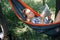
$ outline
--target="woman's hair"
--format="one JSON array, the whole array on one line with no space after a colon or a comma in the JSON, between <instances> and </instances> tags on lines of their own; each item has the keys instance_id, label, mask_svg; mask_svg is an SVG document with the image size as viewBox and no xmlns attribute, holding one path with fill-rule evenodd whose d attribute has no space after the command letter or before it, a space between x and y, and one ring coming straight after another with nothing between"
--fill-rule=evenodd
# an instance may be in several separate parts
<instances>
[{"instance_id":1,"label":"woman's hair","mask_svg":"<svg viewBox=\"0 0 60 40\"><path fill-rule=\"evenodd\" d=\"M22 9L24 10L21 12L25 13L26 9Z\"/></svg>"},{"instance_id":2,"label":"woman's hair","mask_svg":"<svg viewBox=\"0 0 60 40\"><path fill-rule=\"evenodd\" d=\"M25 17L27 18L27 15L25 14L26 9L27 8L23 9L22 13L23 12Z\"/></svg>"}]
</instances>

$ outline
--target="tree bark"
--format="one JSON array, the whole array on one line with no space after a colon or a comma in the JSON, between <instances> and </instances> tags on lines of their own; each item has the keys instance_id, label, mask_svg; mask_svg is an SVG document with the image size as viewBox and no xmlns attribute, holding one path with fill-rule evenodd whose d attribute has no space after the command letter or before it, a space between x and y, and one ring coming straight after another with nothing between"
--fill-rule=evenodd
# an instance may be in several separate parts
<instances>
[{"instance_id":1,"label":"tree bark","mask_svg":"<svg viewBox=\"0 0 60 40\"><path fill-rule=\"evenodd\" d=\"M55 17L56 17L58 12L60 9L60 0L56 0L56 10Z\"/></svg>"},{"instance_id":2,"label":"tree bark","mask_svg":"<svg viewBox=\"0 0 60 40\"><path fill-rule=\"evenodd\" d=\"M45 5L45 0L43 0L43 5Z\"/></svg>"},{"instance_id":3,"label":"tree bark","mask_svg":"<svg viewBox=\"0 0 60 40\"><path fill-rule=\"evenodd\" d=\"M2 12L1 0L0 1L0 24L1 24L5 35L7 35L8 30L6 24L6 20Z\"/></svg>"}]
</instances>

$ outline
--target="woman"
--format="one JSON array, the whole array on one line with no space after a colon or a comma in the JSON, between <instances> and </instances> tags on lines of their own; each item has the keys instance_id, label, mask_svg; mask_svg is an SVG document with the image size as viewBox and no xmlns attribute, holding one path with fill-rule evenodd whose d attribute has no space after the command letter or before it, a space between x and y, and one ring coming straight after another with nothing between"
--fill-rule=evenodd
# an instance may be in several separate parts
<instances>
[{"instance_id":1,"label":"woman","mask_svg":"<svg viewBox=\"0 0 60 40\"><path fill-rule=\"evenodd\" d=\"M36 24L40 24L44 23L45 24L50 23L46 21L48 21L45 17L52 15L51 14L49 11L48 7L45 7L44 11L41 13L41 16L35 17L36 16L32 13L34 12L32 12L28 9L25 9L23 10L27 18L27 21L31 21L31 22ZM48 14L48 12L49 12L49 13Z\"/></svg>"}]
</instances>

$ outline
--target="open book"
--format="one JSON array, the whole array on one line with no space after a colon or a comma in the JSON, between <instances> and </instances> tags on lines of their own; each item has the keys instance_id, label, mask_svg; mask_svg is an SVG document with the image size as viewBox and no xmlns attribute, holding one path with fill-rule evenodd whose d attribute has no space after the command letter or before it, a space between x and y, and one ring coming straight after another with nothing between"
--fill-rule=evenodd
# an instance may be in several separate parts
<instances>
[{"instance_id":1,"label":"open book","mask_svg":"<svg viewBox=\"0 0 60 40\"><path fill-rule=\"evenodd\" d=\"M50 15L51 15L49 8L47 4L46 4L42 7L42 11L41 14L42 12L46 13L45 17L49 16Z\"/></svg>"}]
</instances>

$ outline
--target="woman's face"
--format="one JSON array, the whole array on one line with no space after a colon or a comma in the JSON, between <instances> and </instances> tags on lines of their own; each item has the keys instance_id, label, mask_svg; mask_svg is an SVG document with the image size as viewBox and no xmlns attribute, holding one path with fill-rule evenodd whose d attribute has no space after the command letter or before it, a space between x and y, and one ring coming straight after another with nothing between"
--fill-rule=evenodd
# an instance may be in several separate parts
<instances>
[{"instance_id":1,"label":"woman's face","mask_svg":"<svg viewBox=\"0 0 60 40\"><path fill-rule=\"evenodd\" d=\"M31 19L32 18L36 15L32 14L34 13L30 11L29 12L25 12L25 13L27 16L27 17ZM26 9L26 11L27 11L27 10Z\"/></svg>"},{"instance_id":2,"label":"woman's face","mask_svg":"<svg viewBox=\"0 0 60 40\"><path fill-rule=\"evenodd\" d=\"M28 18L33 18L34 16L34 14L30 12L25 14L27 15Z\"/></svg>"}]
</instances>

